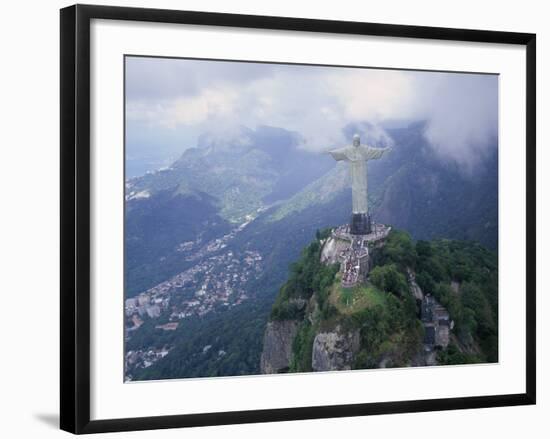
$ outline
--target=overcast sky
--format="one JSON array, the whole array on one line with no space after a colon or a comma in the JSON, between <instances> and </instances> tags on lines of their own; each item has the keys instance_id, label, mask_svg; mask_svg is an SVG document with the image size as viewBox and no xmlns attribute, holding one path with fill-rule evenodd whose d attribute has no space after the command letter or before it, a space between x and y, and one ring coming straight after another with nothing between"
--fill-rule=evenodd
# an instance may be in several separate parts
<instances>
[{"instance_id":1,"label":"overcast sky","mask_svg":"<svg viewBox=\"0 0 550 439\"><path fill-rule=\"evenodd\" d=\"M239 126L254 128L259 125L269 125L299 132L303 139L303 148L321 150L346 143L342 128L350 123L368 121L376 126L390 119L424 120L428 122L425 135L437 154L444 158L469 166L486 154L498 131L498 76L488 75L289 65L129 57L126 61L126 92L127 150L129 155L150 147L163 151L180 153L187 147L196 146L197 136L204 132L230 138ZM378 135L384 135L383 130L377 130Z\"/></svg>"}]
</instances>

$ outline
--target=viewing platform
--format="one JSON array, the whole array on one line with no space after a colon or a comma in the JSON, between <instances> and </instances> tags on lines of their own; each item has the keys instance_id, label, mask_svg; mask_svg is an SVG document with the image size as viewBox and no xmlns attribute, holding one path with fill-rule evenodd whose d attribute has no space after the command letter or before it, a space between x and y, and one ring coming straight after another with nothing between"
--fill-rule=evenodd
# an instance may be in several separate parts
<instances>
[{"instance_id":1,"label":"viewing platform","mask_svg":"<svg viewBox=\"0 0 550 439\"><path fill-rule=\"evenodd\" d=\"M381 224L373 224L371 233L364 235L350 234L350 225L343 225L336 228L332 231L331 236L325 245L322 253L321 260L328 263L339 263L342 280L342 287L346 288L350 288L366 280L369 270L370 265L369 250L382 243L391 231L391 227Z\"/></svg>"},{"instance_id":2,"label":"viewing platform","mask_svg":"<svg viewBox=\"0 0 550 439\"><path fill-rule=\"evenodd\" d=\"M332 231L332 236L336 239L348 241L351 243L354 242L359 242L374 243L387 237L391 230L391 227L383 224L372 223L372 233L365 235L354 235L350 233L350 228L349 224L339 226Z\"/></svg>"}]
</instances>

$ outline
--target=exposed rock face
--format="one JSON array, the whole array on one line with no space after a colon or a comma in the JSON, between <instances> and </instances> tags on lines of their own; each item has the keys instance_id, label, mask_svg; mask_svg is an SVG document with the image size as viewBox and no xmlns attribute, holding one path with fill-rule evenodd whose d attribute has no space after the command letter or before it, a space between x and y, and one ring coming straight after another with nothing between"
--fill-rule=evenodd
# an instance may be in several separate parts
<instances>
[{"instance_id":1,"label":"exposed rock face","mask_svg":"<svg viewBox=\"0 0 550 439\"><path fill-rule=\"evenodd\" d=\"M268 322L264 336L263 347L260 362L260 369L262 374L270 374L284 372L288 369L292 354L292 345L297 332L299 323L294 320L285 320L281 321L272 321Z\"/></svg>"},{"instance_id":2,"label":"exposed rock face","mask_svg":"<svg viewBox=\"0 0 550 439\"><path fill-rule=\"evenodd\" d=\"M451 281L451 289L455 294L459 294L460 292L460 283L456 281Z\"/></svg>"},{"instance_id":3,"label":"exposed rock face","mask_svg":"<svg viewBox=\"0 0 550 439\"><path fill-rule=\"evenodd\" d=\"M416 282L416 274L409 268L407 268L407 272L410 292L417 301L422 301L424 297L424 295L421 289L417 283Z\"/></svg>"},{"instance_id":4,"label":"exposed rock face","mask_svg":"<svg viewBox=\"0 0 550 439\"><path fill-rule=\"evenodd\" d=\"M410 365L416 367L428 366L432 366L437 365L437 351L429 347L424 345L422 349L418 351L416 355L413 357Z\"/></svg>"},{"instance_id":5,"label":"exposed rock face","mask_svg":"<svg viewBox=\"0 0 550 439\"><path fill-rule=\"evenodd\" d=\"M315 323L319 318L320 320L320 309L318 303L318 297L317 293L313 293L313 294L306 308L306 314L305 312L306 317L310 324L315 324Z\"/></svg>"},{"instance_id":6,"label":"exposed rock face","mask_svg":"<svg viewBox=\"0 0 550 439\"><path fill-rule=\"evenodd\" d=\"M313 371L321 371L350 370L355 356L360 347L360 335L358 330L346 333L341 332L340 328L336 327L335 331L329 332L322 332L316 335L313 345L312 360L312 367Z\"/></svg>"},{"instance_id":7,"label":"exposed rock face","mask_svg":"<svg viewBox=\"0 0 550 439\"><path fill-rule=\"evenodd\" d=\"M347 250L350 246L350 242L334 238L335 237L330 236L326 241L323 246L321 254L321 262L327 264L331 264L340 263L340 256L343 250Z\"/></svg>"},{"instance_id":8,"label":"exposed rock face","mask_svg":"<svg viewBox=\"0 0 550 439\"><path fill-rule=\"evenodd\" d=\"M448 347L450 340L450 330L448 322L444 323L438 325L437 328L435 335L435 345L438 346L442 347L444 349Z\"/></svg>"}]
</instances>

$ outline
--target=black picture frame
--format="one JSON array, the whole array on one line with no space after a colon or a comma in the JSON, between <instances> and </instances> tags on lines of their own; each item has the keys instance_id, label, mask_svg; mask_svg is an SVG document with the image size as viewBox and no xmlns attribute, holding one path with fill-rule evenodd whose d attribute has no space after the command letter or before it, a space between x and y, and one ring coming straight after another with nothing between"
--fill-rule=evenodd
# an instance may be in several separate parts
<instances>
[{"instance_id":1,"label":"black picture frame","mask_svg":"<svg viewBox=\"0 0 550 439\"><path fill-rule=\"evenodd\" d=\"M84 5L75 5L60 10L60 57L61 205L61 275L60 427L75 434L230 424L383 414L536 404L536 317L535 313L536 299L536 172L536 34L337 21L283 17L273 17L202 12ZM228 412L97 420L90 420L90 133L90 23L91 19L124 20L295 31L444 40L522 45L526 47L526 161L527 165L526 254L526 392L515 394L405 401Z\"/></svg>"}]
</instances>

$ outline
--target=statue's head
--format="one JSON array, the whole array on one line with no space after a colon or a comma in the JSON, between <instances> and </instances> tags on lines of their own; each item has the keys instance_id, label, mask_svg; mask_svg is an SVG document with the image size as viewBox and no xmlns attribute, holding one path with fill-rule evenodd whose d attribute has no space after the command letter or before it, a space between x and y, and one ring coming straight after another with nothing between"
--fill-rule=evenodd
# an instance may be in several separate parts
<instances>
[{"instance_id":1,"label":"statue's head","mask_svg":"<svg viewBox=\"0 0 550 439\"><path fill-rule=\"evenodd\" d=\"M360 136L357 134L356 133L353 137L353 146L358 147L359 147L360 143Z\"/></svg>"}]
</instances>

